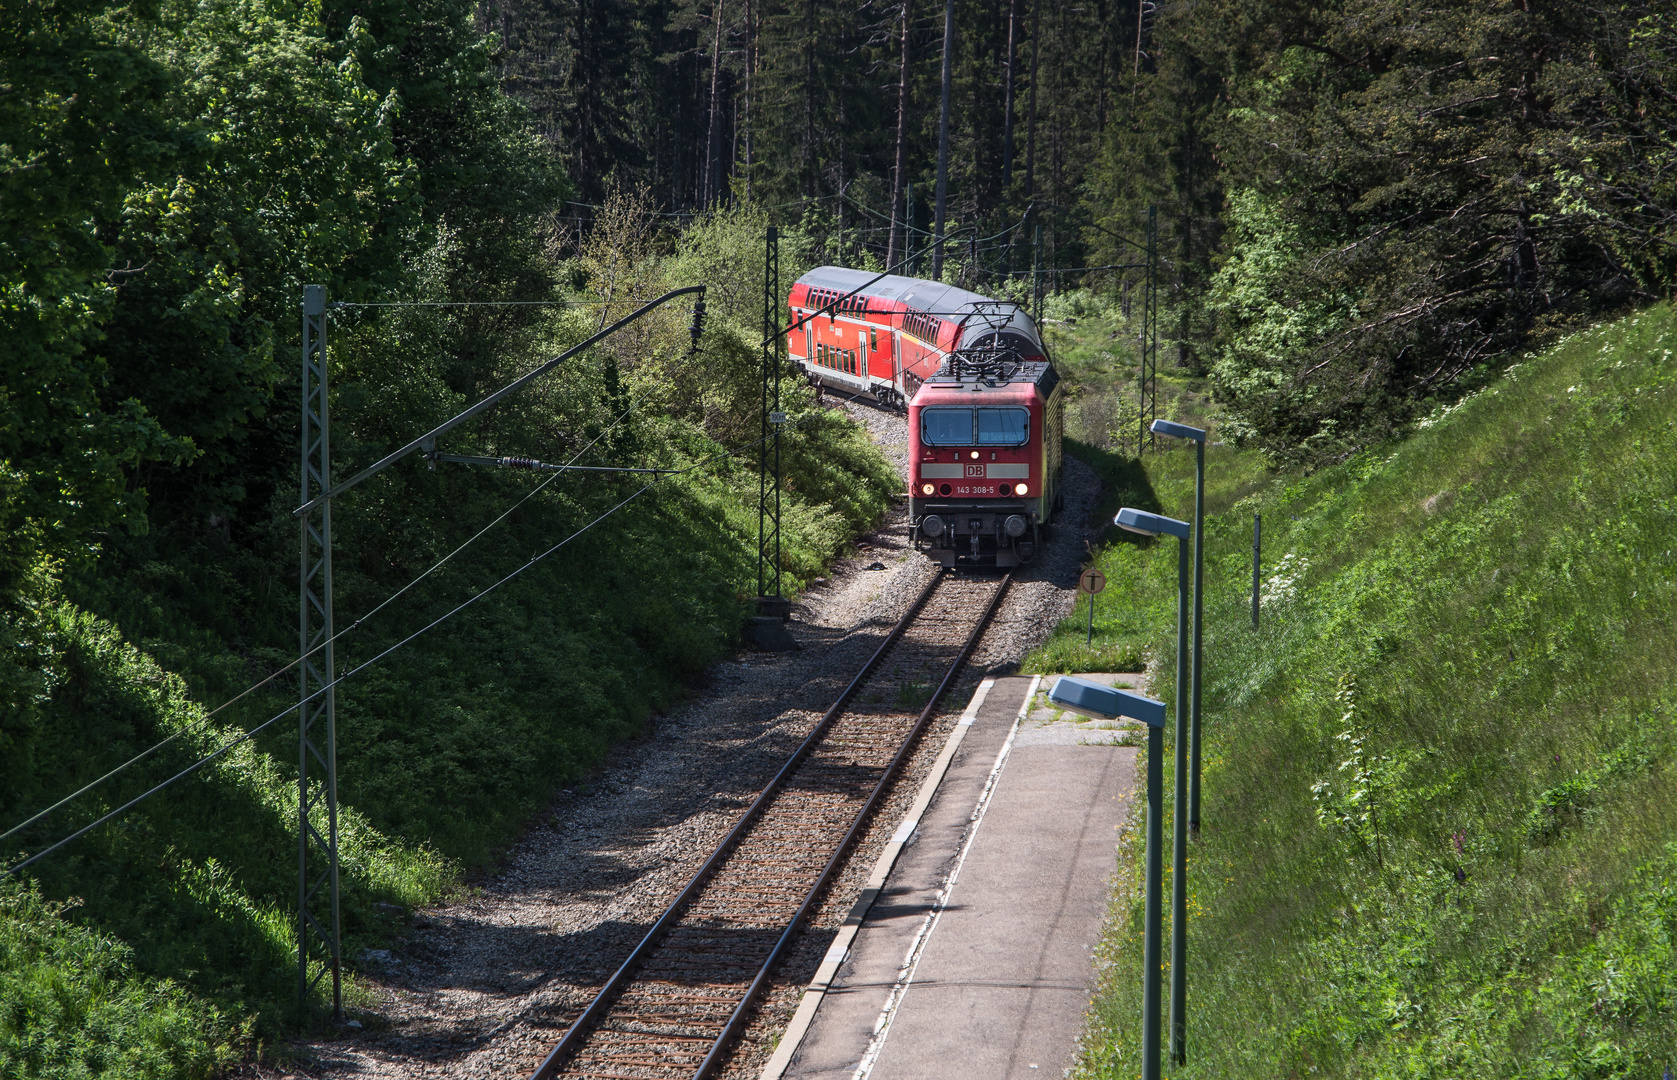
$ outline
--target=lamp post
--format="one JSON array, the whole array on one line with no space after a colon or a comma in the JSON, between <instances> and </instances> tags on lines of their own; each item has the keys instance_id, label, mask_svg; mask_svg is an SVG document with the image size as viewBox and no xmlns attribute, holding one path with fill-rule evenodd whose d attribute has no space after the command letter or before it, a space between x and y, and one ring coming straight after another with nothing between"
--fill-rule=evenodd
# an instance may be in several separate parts
<instances>
[{"instance_id":1,"label":"lamp post","mask_svg":"<svg viewBox=\"0 0 1677 1080\"><path fill-rule=\"evenodd\" d=\"M1203 536L1205 456L1206 430L1160 419L1153 422L1150 431L1170 437L1192 439L1196 445L1196 470L1194 531L1192 653L1190 714L1188 804L1187 822L1190 833L1197 836L1200 826L1200 746L1203 624Z\"/></svg>"},{"instance_id":2,"label":"lamp post","mask_svg":"<svg viewBox=\"0 0 1677 1080\"><path fill-rule=\"evenodd\" d=\"M1061 708L1101 719L1129 716L1148 726L1145 925L1143 997L1143 1059L1142 1080L1160 1080L1159 1026L1161 926L1160 889L1162 834L1162 730L1165 723L1165 708L1163 702L1086 680L1062 676L1050 692L1048 698Z\"/></svg>"},{"instance_id":3,"label":"lamp post","mask_svg":"<svg viewBox=\"0 0 1677 1080\"><path fill-rule=\"evenodd\" d=\"M1178 587L1177 660L1173 846L1171 995L1170 994L1172 1060L1179 1064L1185 1061L1186 854L1187 848L1187 707L1188 544L1191 528L1186 522L1126 507L1115 517L1115 524L1126 530L1146 535L1171 535L1178 539Z\"/></svg>"}]
</instances>

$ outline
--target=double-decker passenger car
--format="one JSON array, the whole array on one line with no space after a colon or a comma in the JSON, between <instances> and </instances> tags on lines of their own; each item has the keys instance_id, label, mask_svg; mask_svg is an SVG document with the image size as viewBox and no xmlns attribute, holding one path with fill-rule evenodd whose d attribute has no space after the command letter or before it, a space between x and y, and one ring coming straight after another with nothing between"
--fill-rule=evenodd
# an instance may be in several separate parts
<instances>
[{"instance_id":1,"label":"double-decker passenger car","mask_svg":"<svg viewBox=\"0 0 1677 1080\"><path fill-rule=\"evenodd\" d=\"M1061 458L1063 392L1036 327L1020 306L931 281L822 266L799 279L789 295L793 328L788 342L791 359L822 385L875 396L883 405L907 406L910 438L907 482L915 546L945 566L970 565L1014 566L1030 559L1039 549L1055 508Z\"/></svg>"}]
</instances>

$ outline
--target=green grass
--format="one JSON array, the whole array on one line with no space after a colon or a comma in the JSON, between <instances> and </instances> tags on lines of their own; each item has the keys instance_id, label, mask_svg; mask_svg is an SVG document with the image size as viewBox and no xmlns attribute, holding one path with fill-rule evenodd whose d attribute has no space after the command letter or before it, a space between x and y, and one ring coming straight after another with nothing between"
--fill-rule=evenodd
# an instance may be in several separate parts
<instances>
[{"instance_id":1,"label":"green grass","mask_svg":"<svg viewBox=\"0 0 1677 1080\"><path fill-rule=\"evenodd\" d=\"M1666 305L1569 338L1451 410L1441 410L1401 442L1308 477L1266 477L1260 464L1227 447L1208 457L1204 832L1190 854L1189 1062L1175 1076L1506 1077L1657 1077L1677 1064L1677 796L1668 779L1677 743L1677 583L1677 319ZM1139 1069L1140 830L1121 849L1119 890L1081 1076L1132 1077ZM1102 626L1114 641L1148 648L1165 697L1172 686L1175 556L1168 546L1119 543L1099 554L1111 580ZM1148 460L1148 474L1166 513L1188 517L1192 459L1180 452ZM1261 630L1250 628L1251 514L1264 513L1266 582Z\"/></svg>"},{"instance_id":2,"label":"green grass","mask_svg":"<svg viewBox=\"0 0 1677 1080\"><path fill-rule=\"evenodd\" d=\"M366 1007L352 970L362 949L384 945L415 906L435 899L509 842L559 787L585 778L612 745L637 734L652 714L681 702L708 666L735 647L755 589L757 477L752 460L734 459L661 484L513 582L341 687L337 704L344 941L352 1005ZM31 603L0 615L0 821L7 827L178 730L295 652L295 536L280 493L272 533L245 547L181 528L113 546L99 565L54 590L43 575ZM203 1025L213 1046L281 1035L295 1027L296 730L290 715L251 743L28 869L43 904L66 904L54 920L119 951L134 994L160 994ZM339 508L335 565L339 629L484 525L538 479L427 468L415 462L369 484ZM784 550L788 589L817 574L852 536L878 519L901 480L856 425L793 385L784 398L797 423L785 438ZM639 483L587 478L560 482L385 613L346 636L337 650L340 669L362 662L486 587L619 501ZM232 736L286 709L296 687L288 678L244 701L91 795L7 841L7 861L41 848L157 782ZM692 425L649 418L621 454L677 464L713 455L719 447ZM19 1040L78 1047L94 1029L85 1009L15 1016ZM28 969L0 967L0 1001L11 1001L60 962L50 952ZM130 1025L112 1052L139 1054L161 1037Z\"/></svg>"},{"instance_id":3,"label":"green grass","mask_svg":"<svg viewBox=\"0 0 1677 1080\"><path fill-rule=\"evenodd\" d=\"M0 1077L104 1077L113 1080L191 1080L208 1077L236 1060L243 1047L243 1030L200 999L171 984L137 976L127 949L107 936L94 933L64 918L65 905L44 902L37 892L13 882L0 882L0 1035Z\"/></svg>"},{"instance_id":4,"label":"green grass","mask_svg":"<svg viewBox=\"0 0 1677 1080\"><path fill-rule=\"evenodd\" d=\"M1159 621L1175 619L1175 593L1156 594L1149 579L1156 557L1152 546L1109 524L1098 539L1098 564L1108 577L1106 587L1096 600L1092 639L1088 619L1088 597L1079 595L1074 615L1059 624L1044 643L1026 656L1021 669L1029 674L1086 671L1137 671L1145 667L1155 648ZM1067 453L1088 463L1102 479L1103 488L1093 519L1110 523L1122 506L1191 517L1194 476L1193 451L1163 441L1143 461L1075 439L1067 439ZM1207 448L1207 509L1228 505L1259 487L1267 474L1256 457L1219 444ZM1210 423L1205 417L1179 410L1183 423ZM1169 552L1171 575L1175 566L1174 546Z\"/></svg>"}]
</instances>

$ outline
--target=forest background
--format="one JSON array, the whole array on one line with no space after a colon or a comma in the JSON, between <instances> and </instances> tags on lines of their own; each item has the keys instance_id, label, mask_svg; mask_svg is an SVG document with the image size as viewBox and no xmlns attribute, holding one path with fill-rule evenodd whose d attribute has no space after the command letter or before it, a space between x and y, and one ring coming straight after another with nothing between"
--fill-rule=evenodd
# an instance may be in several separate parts
<instances>
[{"instance_id":1,"label":"forest background","mask_svg":"<svg viewBox=\"0 0 1677 1080\"><path fill-rule=\"evenodd\" d=\"M601 349L526 403L462 432L459 451L717 467L665 486L444 636L346 694L350 939L362 943L493 850L551 790L674 698L737 634L755 540L750 472L761 229L772 219L786 228L785 279L818 261L932 271L944 86L949 94L943 276L1020 297L1040 264L1051 288L1084 287L1127 315L1139 271L1090 269L1133 262L1148 207L1159 221L1167 364L1214 385L1225 430L1282 464L1320 466L1387 438L1573 325L1670 293L1677 208L1677 13L1657 2L1407 6L1378 0L1041 3L505 2L454 0L0 0L0 763L5 829L168 733L191 733L96 797L5 838L9 859L39 848L284 704L283 681L205 724L204 710L291 659L297 300L306 282L345 302L567 299L584 307L345 312L332 333L337 467L364 463L582 337L606 315L669 285L710 281L713 324L694 353L675 314L624 345ZM27 1067L177 1075L206 1071L283 1028L294 798L281 764L294 752L277 733L5 888L0 1053ZM413 465L342 507L339 604L363 613L530 492L531 483ZM878 513L897 482L851 426L793 391L791 571L805 576ZM431 574L353 647L367 657L636 492L608 480L534 496L483 560Z\"/></svg>"}]
</instances>

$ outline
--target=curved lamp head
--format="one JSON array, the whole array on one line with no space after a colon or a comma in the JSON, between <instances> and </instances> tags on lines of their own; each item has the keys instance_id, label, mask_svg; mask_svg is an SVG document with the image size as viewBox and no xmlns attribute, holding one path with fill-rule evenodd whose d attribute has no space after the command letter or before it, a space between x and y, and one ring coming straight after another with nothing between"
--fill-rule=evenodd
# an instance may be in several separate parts
<instances>
[{"instance_id":1,"label":"curved lamp head","mask_svg":"<svg viewBox=\"0 0 1677 1080\"><path fill-rule=\"evenodd\" d=\"M1120 510L1113 523L1126 530L1146 535L1168 535L1183 539L1189 538L1191 526L1186 522L1138 510L1133 508L1125 507Z\"/></svg>"},{"instance_id":2,"label":"curved lamp head","mask_svg":"<svg viewBox=\"0 0 1677 1080\"><path fill-rule=\"evenodd\" d=\"M1165 726L1165 703L1137 694L1076 677L1062 676L1049 692L1048 699L1062 709L1099 719L1115 719L1120 716L1127 716L1155 728Z\"/></svg>"},{"instance_id":3,"label":"curved lamp head","mask_svg":"<svg viewBox=\"0 0 1677 1080\"><path fill-rule=\"evenodd\" d=\"M1190 439L1201 443L1205 443L1207 431L1162 419L1155 419L1150 427L1151 432L1171 437Z\"/></svg>"}]
</instances>

